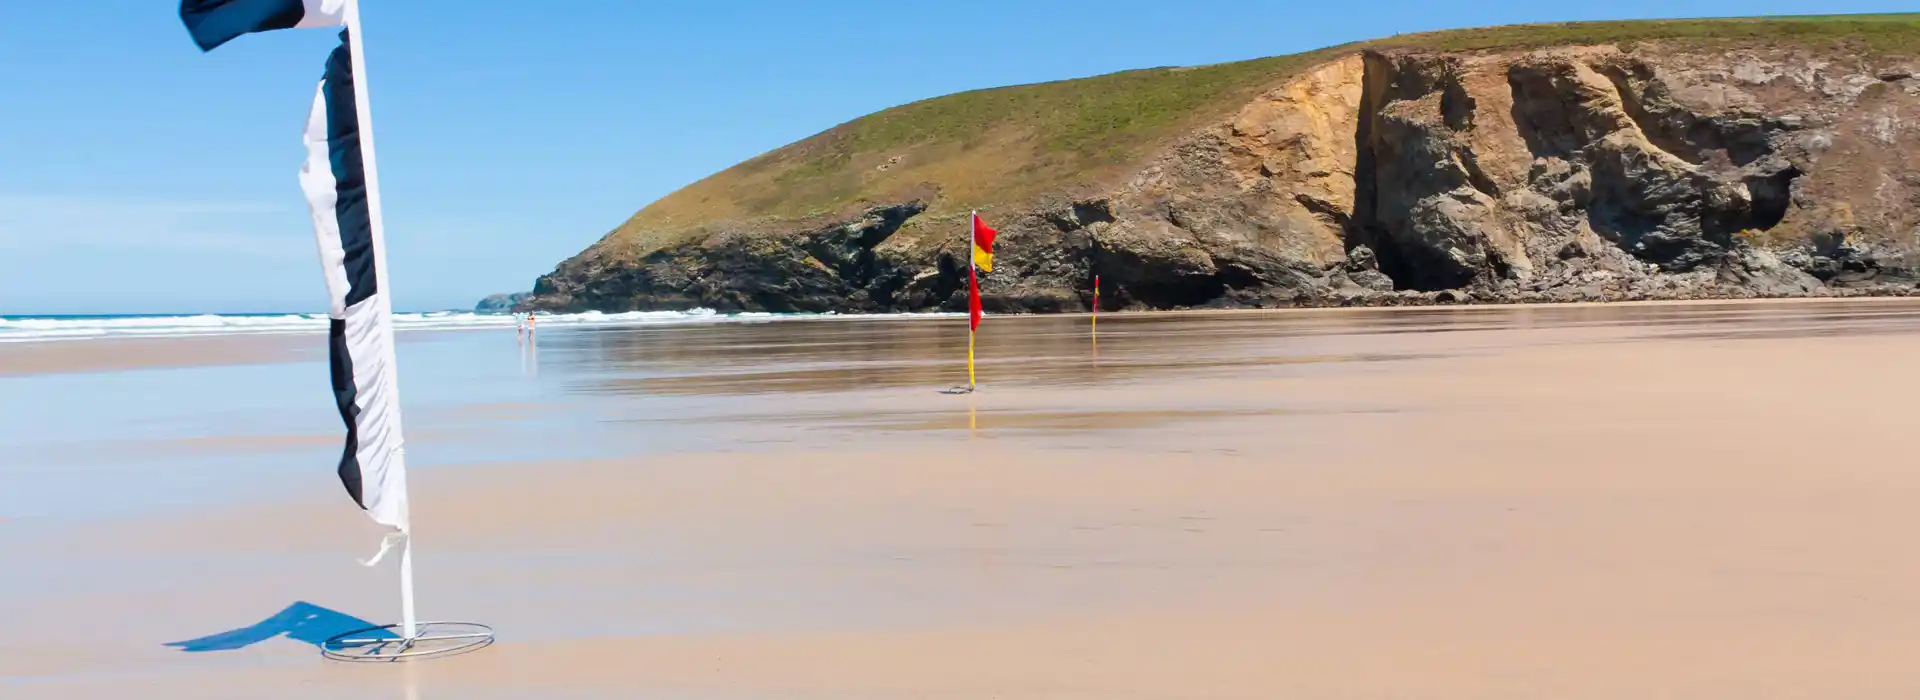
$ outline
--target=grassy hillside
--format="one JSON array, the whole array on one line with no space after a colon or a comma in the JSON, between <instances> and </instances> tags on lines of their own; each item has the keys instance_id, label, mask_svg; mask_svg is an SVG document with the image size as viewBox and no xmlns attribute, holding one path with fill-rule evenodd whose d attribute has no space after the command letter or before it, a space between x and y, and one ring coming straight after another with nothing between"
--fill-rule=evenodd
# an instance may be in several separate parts
<instances>
[{"instance_id":1,"label":"grassy hillside","mask_svg":"<svg viewBox=\"0 0 1920 700\"><path fill-rule=\"evenodd\" d=\"M1607 22L1522 25L1404 35L1299 54L1198 67L1137 70L1089 78L967 92L913 103L866 116L728 169L654 203L614 231L603 244L616 251L638 252L706 232L714 222L757 223L776 228L798 221L845 214L872 203L923 197L933 202L935 215L997 204L1024 202L1044 193L1071 192L1114 183L1183 134L1228 115L1256 95L1308 67L1347 53L1369 48L1420 48L1457 51L1668 40L1734 44L1843 42L1855 50L1876 53L1920 52L1920 13L1910 14Z\"/></svg>"}]
</instances>

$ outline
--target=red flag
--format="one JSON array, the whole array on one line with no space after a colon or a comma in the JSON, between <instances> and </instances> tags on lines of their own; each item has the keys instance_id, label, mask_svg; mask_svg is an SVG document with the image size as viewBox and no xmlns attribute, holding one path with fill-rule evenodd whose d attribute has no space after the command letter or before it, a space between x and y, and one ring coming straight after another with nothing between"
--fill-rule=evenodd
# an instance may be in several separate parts
<instances>
[{"instance_id":1,"label":"red flag","mask_svg":"<svg viewBox=\"0 0 1920 700\"><path fill-rule=\"evenodd\" d=\"M969 275L970 279L970 329L976 331L983 317L983 313L978 282L977 271L970 267Z\"/></svg>"}]
</instances>

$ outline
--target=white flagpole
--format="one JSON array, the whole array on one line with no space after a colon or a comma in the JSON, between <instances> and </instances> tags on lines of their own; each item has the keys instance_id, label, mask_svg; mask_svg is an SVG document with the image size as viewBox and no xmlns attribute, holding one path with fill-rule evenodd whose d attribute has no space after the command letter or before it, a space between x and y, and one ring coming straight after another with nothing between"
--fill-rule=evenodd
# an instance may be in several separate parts
<instances>
[{"instance_id":1,"label":"white flagpole","mask_svg":"<svg viewBox=\"0 0 1920 700\"><path fill-rule=\"evenodd\" d=\"M365 56L358 0L347 0L346 16L359 141L362 158L368 211L380 309L379 322L390 337L391 333L392 304L386 253L380 191L377 172ZM410 640L418 637L414 603L411 537L411 523L408 517L408 531L405 535L400 556L400 579L402 603L402 630L404 638ZM389 370L396 373L392 389L395 407L399 405L396 359L392 342L386 344L384 361ZM392 418L393 435L402 436L400 414L396 409ZM404 437L400 437L396 449L404 449Z\"/></svg>"},{"instance_id":2,"label":"white flagpole","mask_svg":"<svg viewBox=\"0 0 1920 700\"><path fill-rule=\"evenodd\" d=\"M404 543L400 558L400 581L402 601L402 620L403 638L409 640L418 638L417 622L414 605L413 569L411 539L410 534Z\"/></svg>"}]
</instances>

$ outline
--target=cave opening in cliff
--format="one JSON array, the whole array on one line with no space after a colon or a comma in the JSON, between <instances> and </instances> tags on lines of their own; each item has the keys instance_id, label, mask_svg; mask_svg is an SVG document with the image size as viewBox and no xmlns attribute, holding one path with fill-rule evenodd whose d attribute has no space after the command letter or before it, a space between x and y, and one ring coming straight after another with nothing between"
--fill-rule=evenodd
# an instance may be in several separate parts
<instances>
[{"instance_id":1,"label":"cave opening in cliff","mask_svg":"<svg viewBox=\"0 0 1920 700\"><path fill-rule=\"evenodd\" d=\"M1227 287L1218 275L1174 278L1164 282L1141 283L1128 287L1132 298L1151 307L1164 309L1193 308L1205 306L1225 296Z\"/></svg>"},{"instance_id":2,"label":"cave opening in cliff","mask_svg":"<svg viewBox=\"0 0 1920 700\"><path fill-rule=\"evenodd\" d=\"M1749 228L1760 230L1770 230L1782 222L1791 206L1793 184L1803 173L1798 167L1791 166L1770 175L1749 178L1746 183L1751 197L1751 220Z\"/></svg>"},{"instance_id":3,"label":"cave opening in cliff","mask_svg":"<svg viewBox=\"0 0 1920 700\"><path fill-rule=\"evenodd\" d=\"M955 296L963 287L962 265L952 253L942 252L936 260L937 273L932 287L930 299L936 304L948 310L965 310L967 302L965 298Z\"/></svg>"}]
</instances>

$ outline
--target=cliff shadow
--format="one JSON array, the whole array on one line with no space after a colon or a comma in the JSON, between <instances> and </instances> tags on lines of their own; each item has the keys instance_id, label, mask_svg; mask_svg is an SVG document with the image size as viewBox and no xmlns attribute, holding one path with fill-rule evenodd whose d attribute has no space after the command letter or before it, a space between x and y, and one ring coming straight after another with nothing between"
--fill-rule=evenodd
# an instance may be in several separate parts
<instances>
[{"instance_id":1,"label":"cliff shadow","mask_svg":"<svg viewBox=\"0 0 1920 700\"><path fill-rule=\"evenodd\" d=\"M1355 123L1353 180L1354 190L1353 209L1342 224L1344 249L1350 253L1357 247L1365 246L1373 253L1380 272L1392 280L1396 290L1438 291L1457 288L1463 284L1451 279L1441 280L1425 273L1428 263L1422 250L1397 241L1381 218L1380 114L1392 100L1398 87L1394 81L1396 70L1389 57L1369 50L1363 56L1362 94Z\"/></svg>"},{"instance_id":2,"label":"cliff shadow","mask_svg":"<svg viewBox=\"0 0 1920 700\"><path fill-rule=\"evenodd\" d=\"M1343 223L1344 250L1350 254L1357 247L1367 247L1374 255L1381 273L1394 280L1396 288L1406 288L1401 282L1406 273L1405 261L1397 246L1391 244L1376 219L1378 197L1377 158L1373 146L1375 118L1384 95L1374 87L1382 78L1382 57L1369 53L1363 56L1362 94L1355 123L1354 143L1355 155L1353 174L1354 195L1352 211Z\"/></svg>"}]
</instances>

